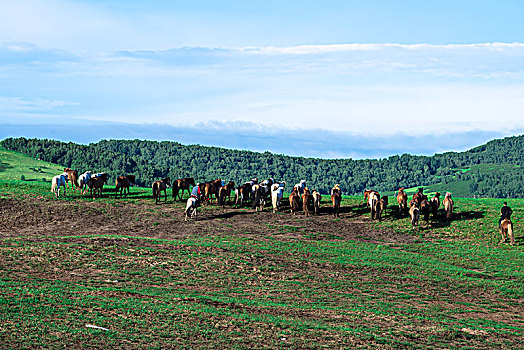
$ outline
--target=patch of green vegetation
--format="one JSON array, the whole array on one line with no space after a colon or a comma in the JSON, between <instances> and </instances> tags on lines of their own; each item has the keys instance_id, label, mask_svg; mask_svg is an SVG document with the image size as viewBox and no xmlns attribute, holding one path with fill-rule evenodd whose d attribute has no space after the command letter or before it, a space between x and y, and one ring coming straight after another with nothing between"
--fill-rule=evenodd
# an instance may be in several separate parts
<instances>
[{"instance_id":1,"label":"patch of green vegetation","mask_svg":"<svg viewBox=\"0 0 524 350\"><path fill-rule=\"evenodd\" d=\"M10 151L0 146L0 180L20 180L23 175L25 181L37 181L41 182L44 179L50 182L53 176L63 173L64 167L44 161L38 160L14 151Z\"/></svg>"}]
</instances>

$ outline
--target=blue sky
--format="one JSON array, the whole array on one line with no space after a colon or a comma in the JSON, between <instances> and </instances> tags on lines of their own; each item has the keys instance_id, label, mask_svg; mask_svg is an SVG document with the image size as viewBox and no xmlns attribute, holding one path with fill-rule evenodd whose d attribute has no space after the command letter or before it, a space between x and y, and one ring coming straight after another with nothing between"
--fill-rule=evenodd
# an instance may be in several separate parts
<instances>
[{"instance_id":1,"label":"blue sky","mask_svg":"<svg viewBox=\"0 0 524 350\"><path fill-rule=\"evenodd\" d=\"M422 154L464 149L483 143L491 138L521 134L524 129L524 1L192 1L0 1L0 138L12 136L49 137L66 141L93 142L103 138L123 138L170 139L183 142L319 157L378 157L406 152ZM154 124L160 125L162 138L155 131ZM282 141L293 134L293 143ZM127 133L116 132L116 124ZM87 131L78 134L79 125Z\"/></svg>"}]
</instances>

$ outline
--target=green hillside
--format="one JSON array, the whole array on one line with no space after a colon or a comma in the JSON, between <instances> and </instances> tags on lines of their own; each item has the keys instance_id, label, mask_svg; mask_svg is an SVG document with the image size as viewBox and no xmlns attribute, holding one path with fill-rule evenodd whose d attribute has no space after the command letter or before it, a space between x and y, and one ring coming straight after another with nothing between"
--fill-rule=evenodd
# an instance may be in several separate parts
<instances>
[{"instance_id":1,"label":"green hillside","mask_svg":"<svg viewBox=\"0 0 524 350\"><path fill-rule=\"evenodd\" d=\"M254 177L262 179L271 177L291 185L305 179L309 188L318 190L322 193L329 193L334 184L340 184L345 194L360 194L366 189L374 189L384 193L394 193L399 187L412 188L423 186L431 191L450 192L459 197L524 198L524 173L521 168L524 162L524 135L492 141L464 152L449 152L432 156L396 155L383 159L322 159L286 156L267 152L261 153L195 145L185 145L175 142L162 142L138 140L106 140L86 145L43 139L12 138L1 141L1 145L9 150L21 152L31 157L70 167L81 172L88 170L108 172L111 183L118 176L125 174L135 174L139 186L149 187L153 181L168 176L172 178L194 177L197 183L219 178L240 184Z\"/></svg>"},{"instance_id":2,"label":"green hillside","mask_svg":"<svg viewBox=\"0 0 524 350\"><path fill-rule=\"evenodd\" d=\"M0 146L0 180L21 180L22 176L27 181L50 181L52 177L63 172L64 168L65 167L48 162L32 158L28 156L18 152L7 150Z\"/></svg>"}]
</instances>

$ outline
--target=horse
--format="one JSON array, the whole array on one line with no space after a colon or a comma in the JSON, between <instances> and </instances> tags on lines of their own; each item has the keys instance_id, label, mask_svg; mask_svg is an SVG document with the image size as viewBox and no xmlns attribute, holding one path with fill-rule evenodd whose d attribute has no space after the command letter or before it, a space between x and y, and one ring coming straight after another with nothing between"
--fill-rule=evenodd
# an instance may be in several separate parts
<instances>
[{"instance_id":1,"label":"horse","mask_svg":"<svg viewBox=\"0 0 524 350\"><path fill-rule=\"evenodd\" d=\"M191 191L191 186L196 186L194 178L190 177L189 178L185 178L179 179L173 182L173 196L176 200L179 193L179 191L181 191L179 200L180 199L181 200L183 196L185 190L187 190L188 194L189 195Z\"/></svg>"},{"instance_id":2,"label":"horse","mask_svg":"<svg viewBox=\"0 0 524 350\"><path fill-rule=\"evenodd\" d=\"M102 177L91 177L88 181L88 186L90 190L90 195L92 195L94 199L95 198L98 191L100 198L102 195L103 187L105 183Z\"/></svg>"},{"instance_id":3,"label":"horse","mask_svg":"<svg viewBox=\"0 0 524 350\"><path fill-rule=\"evenodd\" d=\"M415 202L417 206L420 206L420 204L422 200L424 195L423 193L423 189L421 186L419 189L418 187L418 192L414 194L411 202L410 203L410 207L412 202Z\"/></svg>"},{"instance_id":4,"label":"horse","mask_svg":"<svg viewBox=\"0 0 524 350\"><path fill-rule=\"evenodd\" d=\"M218 203L218 191L219 189L222 185L222 181L221 179L217 179L215 180L210 182L206 182L204 185L204 196L206 200L207 201L211 202L211 195L215 194L214 195L217 200Z\"/></svg>"},{"instance_id":5,"label":"horse","mask_svg":"<svg viewBox=\"0 0 524 350\"><path fill-rule=\"evenodd\" d=\"M339 212L341 200L341 197L340 188L334 187L331 192L331 200L332 204L333 212L334 217L339 217Z\"/></svg>"},{"instance_id":6,"label":"horse","mask_svg":"<svg viewBox=\"0 0 524 350\"><path fill-rule=\"evenodd\" d=\"M404 191L404 188L399 188L397 196L397 200L399 207L399 217L403 217L402 216L404 212L407 208L407 195Z\"/></svg>"},{"instance_id":7,"label":"horse","mask_svg":"<svg viewBox=\"0 0 524 350\"><path fill-rule=\"evenodd\" d=\"M135 175L128 175L124 176L118 176L115 182L115 198L117 197L119 192L120 192L121 199L123 195L128 196L129 192L129 188L131 184L135 185Z\"/></svg>"},{"instance_id":8,"label":"horse","mask_svg":"<svg viewBox=\"0 0 524 350\"><path fill-rule=\"evenodd\" d=\"M92 172L90 171L86 171L86 172L79 176L79 187L81 191L81 194L83 194L87 193L88 189L87 183L91 176ZM83 191L84 189L85 187L85 191Z\"/></svg>"},{"instance_id":9,"label":"horse","mask_svg":"<svg viewBox=\"0 0 524 350\"><path fill-rule=\"evenodd\" d=\"M247 200L250 198L251 186L251 185L244 184L239 186L235 189L235 206L239 206L242 207L245 200Z\"/></svg>"},{"instance_id":10,"label":"horse","mask_svg":"<svg viewBox=\"0 0 524 350\"><path fill-rule=\"evenodd\" d=\"M306 186L306 188L304 188L304 193L302 194L303 210L305 215L308 216L310 215L309 208L309 202L311 198L311 195L309 190Z\"/></svg>"},{"instance_id":11,"label":"horse","mask_svg":"<svg viewBox=\"0 0 524 350\"><path fill-rule=\"evenodd\" d=\"M235 187L235 183L231 180L229 183L224 186L220 187L218 191L218 204L223 206L224 208L226 196L227 197L231 203L231 197L230 199L231 192Z\"/></svg>"},{"instance_id":12,"label":"horse","mask_svg":"<svg viewBox=\"0 0 524 350\"><path fill-rule=\"evenodd\" d=\"M417 228L418 223L420 214L420 210L416 204L415 202L412 202L410 206L409 214L410 213L412 228L414 232Z\"/></svg>"},{"instance_id":13,"label":"horse","mask_svg":"<svg viewBox=\"0 0 524 350\"><path fill-rule=\"evenodd\" d=\"M152 187L153 197L155 200L157 204L158 204L160 196L160 191L164 191L165 202L167 202L167 187L170 186L170 178L168 177L154 182L153 181Z\"/></svg>"},{"instance_id":14,"label":"horse","mask_svg":"<svg viewBox=\"0 0 524 350\"><path fill-rule=\"evenodd\" d=\"M420 214L422 214L427 225L428 221L429 223L429 219L431 208L430 203L428 200L426 195L423 195L420 204Z\"/></svg>"},{"instance_id":15,"label":"horse","mask_svg":"<svg viewBox=\"0 0 524 350\"><path fill-rule=\"evenodd\" d=\"M66 168L65 167L64 172L68 174L68 177L66 181L66 187L68 181L71 181L71 188L75 190L79 190L80 186L78 182L78 171L74 170L73 170L70 168Z\"/></svg>"},{"instance_id":16,"label":"horse","mask_svg":"<svg viewBox=\"0 0 524 350\"><path fill-rule=\"evenodd\" d=\"M292 214L295 215L299 208L299 198L298 188L296 187L294 187L290 195L289 196L289 200Z\"/></svg>"},{"instance_id":17,"label":"horse","mask_svg":"<svg viewBox=\"0 0 524 350\"><path fill-rule=\"evenodd\" d=\"M97 173L93 175L91 175L91 178L95 177L99 178L103 180L105 184L107 184L108 176L108 174L104 172L100 173Z\"/></svg>"},{"instance_id":18,"label":"horse","mask_svg":"<svg viewBox=\"0 0 524 350\"><path fill-rule=\"evenodd\" d=\"M56 199L60 196L60 188L62 185L65 196L66 192L67 173L62 173L64 174L54 176L52 179L51 193L54 193Z\"/></svg>"},{"instance_id":19,"label":"horse","mask_svg":"<svg viewBox=\"0 0 524 350\"><path fill-rule=\"evenodd\" d=\"M283 196L283 192L285 187L285 182L279 182L281 183L276 183L271 186L271 195L272 199L273 213L277 212L280 208L281 200Z\"/></svg>"},{"instance_id":20,"label":"horse","mask_svg":"<svg viewBox=\"0 0 524 350\"><path fill-rule=\"evenodd\" d=\"M186 222L188 218L194 219L192 218L196 219L197 212L197 208L200 206L200 202L199 198L194 196L190 196L187 201L186 203L185 214L185 220Z\"/></svg>"},{"instance_id":21,"label":"horse","mask_svg":"<svg viewBox=\"0 0 524 350\"><path fill-rule=\"evenodd\" d=\"M380 222L382 217L382 212L385 215L388 204L389 201L388 196L382 196L382 198L377 202L376 207L376 217Z\"/></svg>"},{"instance_id":22,"label":"horse","mask_svg":"<svg viewBox=\"0 0 524 350\"><path fill-rule=\"evenodd\" d=\"M319 211L321 199L322 197L320 193L315 189L312 190L312 194L314 209L314 213L317 215L319 215Z\"/></svg>"},{"instance_id":23,"label":"horse","mask_svg":"<svg viewBox=\"0 0 524 350\"><path fill-rule=\"evenodd\" d=\"M452 216L453 208L454 204L451 193L449 192L447 192L443 201L444 208L446 213L446 218L449 222L451 220Z\"/></svg>"},{"instance_id":24,"label":"horse","mask_svg":"<svg viewBox=\"0 0 524 350\"><path fill-rule=\"evenodd\" d=\"M306 188L306 180L301 180L299 183L294 185L294 188L298 188L297 189L299 195L303 193L305 188Z\"/></svg>"},{"instance_id":25,"label":"horse","mask_svg":"<svg viewBox=\"0 0 524 350\"><path fill-rule=\"evenodd\" d=\"M376 218L376 213L377 205L380 199L380 196L378 192L377 191L373 191L369 193L368 198L368 203L371 209L371 218L372 220Z\"/></svg>"},{"instance_id":26,"label":"horse","mask_svg":"<svg viewBox=\"0 0 524 350\"><path fill-rule=\"evenodd\" d=\"M515 244L515 239L513 229L513 225L510 219L506 218L501 223L499 228L499 232L500 232L502 236L502 240L500 242L501 244L505 242L508 235L510 239L510 243L513 247Z\"/></svg>"},{"instance_id":27,"label":"horse","mask_svg":"<svg viewBox=\"0 0 524 350\"><path fill-rule=\"evenodd\" d=\"M371 189L368 190L365 190L364 193L364 200L366 205L368 206L370 205L369 200L370 195L374 192L377 192Z\"/></svg>"},{"instance_id":28,"label":"horse","mask_svg":"<svg viewBox=\"0 0 524 350\"><path fill-rule=\"evenodd\" d=\"M440 193L438 192L436 192L434 196L431 198L430 203L431 211L435 219L437 216L438 209L440 205Z\"/></svg>"},{"instance_id":29,"label":"horse","mask_svg":"<svg viewBox=\"0 0 524 350\"><path fill-rule=\"evenodd\" d=\"M270 192L270 191L269 187L257 184L253 186L255 190L254 193L254 197L252 205L252 209L263 211L263 210L267 196Z\"/></svg>"}]
</instances>

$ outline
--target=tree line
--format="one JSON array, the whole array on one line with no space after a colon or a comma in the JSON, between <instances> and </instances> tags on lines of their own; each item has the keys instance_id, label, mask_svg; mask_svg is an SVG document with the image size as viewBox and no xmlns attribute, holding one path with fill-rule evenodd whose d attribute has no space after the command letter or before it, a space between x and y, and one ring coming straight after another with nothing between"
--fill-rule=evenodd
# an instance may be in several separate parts
<instances>
[{"instance_id":1,"label":"tree line","mask_svg":"<svg viewBox=\"0 0 524 350\"><path fill-rule=\"evenodd\" d=\"M340 184L345 194L360 194L366 189L372 188L381 191L394 191L400 187L426 186L440 183L444 184L459 180L473 180L469 187L472 196L495 197L524 197L524 179L521 167L524 160L523 135L496 140L464 152L449 152L432 156L397 155L382 159L327 159L294 157L267 152L261 153L195 145L183 145L178 142L134 140L106 140L86 145L43 139L9 138L0 142L4 148L20 152L32 157L76 169L81 173L87 170L108 172L112 183L118 175L135 174L139 186L149 186L155 180L166 177L177 178L194 177L197 183L219 178L240 184L254 177L261 179L270 178L286 182L290 187L302 179L307 180L308 187L328 194L334 184ZM512 164L502 176L479 172L473 174L463 173L457 169L478 164Z\"/></svg>"}]
</instances>

